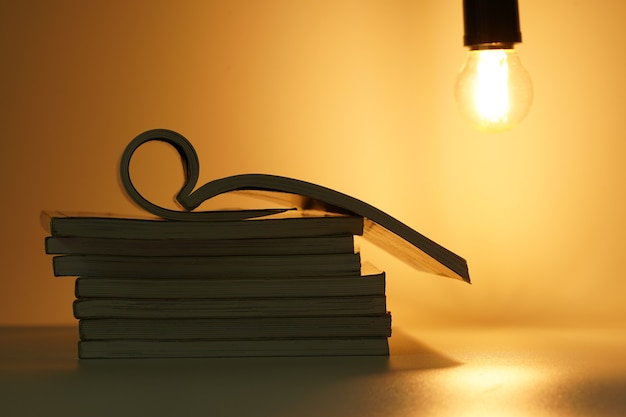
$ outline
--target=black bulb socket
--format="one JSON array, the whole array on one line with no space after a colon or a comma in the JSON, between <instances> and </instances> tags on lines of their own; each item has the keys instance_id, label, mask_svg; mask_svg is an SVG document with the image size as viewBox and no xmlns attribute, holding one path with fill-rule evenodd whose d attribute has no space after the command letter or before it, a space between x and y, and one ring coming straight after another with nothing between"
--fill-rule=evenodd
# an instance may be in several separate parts
<instances>
[{"instance_id":1,"label":"black bulb socket","mask_svg":"<svg viewBox=\"0 0 626 417\"><path fill-rule=\"evenodd\" d=\"M512 48L514 44L522 42L522 36L520 28L518 0L463 0L464 32L464 45L472 49L508 49Z\"/></svg>"}]
</instances>

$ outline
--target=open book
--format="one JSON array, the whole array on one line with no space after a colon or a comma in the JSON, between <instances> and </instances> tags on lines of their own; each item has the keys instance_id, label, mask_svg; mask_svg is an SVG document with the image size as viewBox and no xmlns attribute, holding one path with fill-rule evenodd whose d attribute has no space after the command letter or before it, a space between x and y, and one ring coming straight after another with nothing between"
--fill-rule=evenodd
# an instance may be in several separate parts
<instances>
[{"instance_id":1,"label":"open book","mask_svg":"<svg viewBox=\"0 0 626 417\"><path fill-rule=\"evenodd\" d=\"M367 203L343 193L316 184L282 176L259 174L246 174L227 177L209 182L195 189L199 174L199 161L194 148L186 138L174 131L162 129L156 129L144 132L131 141L123 153L120 163L120 176L122 184L131 199L146 211L164 219L186 221L198 221L215 220L225 212L204 211L192 211L205 201L223 193L246 190L267 199L280 202L290 207L304 212L312 210L328 213L360 216L364 218L363 238L375 244L418 270L470 282L470 278L466 260L421 234L395 218ZM136 149L143 144L153 140L166 142L174 147L180 155L184 169L185 183L175 198L185 211L176 211L158 206L145 199L137 190L131 181L129 167L132 156ZM246 210L227 212L229 218L238 217L242 219L249 219L270 214L276 214L276 210L269 209L266 211L262 210Z\"/></svg>"}]
</instances>

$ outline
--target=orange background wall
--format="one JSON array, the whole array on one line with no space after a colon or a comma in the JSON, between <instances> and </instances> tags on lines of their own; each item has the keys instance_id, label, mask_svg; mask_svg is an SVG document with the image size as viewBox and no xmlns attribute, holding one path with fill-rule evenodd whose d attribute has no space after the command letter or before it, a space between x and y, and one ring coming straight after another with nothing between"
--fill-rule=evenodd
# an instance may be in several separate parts
<instances>
[{"instance_id":1,"label":"orange background wall","mask_svg":"<svg viewBox=\"0 0 626 417\"><path fill-rule=\"evenodd\" d=\"M626 318L624 266L626 143L624 131L626 85L624 56L626 3L619 0L519 0L524 43L517 48L534 81L535 100L531 113L518 129L501 135L478 134L466 126L456 111L451 86L467 51L463 47L461 1L405 0L329 0L127 1L0 1L0 118L1 227L0 324L72 324L73 278L53 278L50 257L44 254L39 214L42 209L139 214L126 199L117 182L117 165L122 150L133 137L144 130L161 127L179 131L194 143L201 161L201 183L231 174L257 172L291 176L334 188L374 204L469 260L473 286L416 272L387 255L365 245L363 251L388 273L389 306L396 326L422 326L446 323L527 324L614 324ZM168 148L155 146L138 153L133 166L143 192L166 205L182 181L177 158ZM230 199L213 204L239 204Z\"/></svg>"}]
</instances>

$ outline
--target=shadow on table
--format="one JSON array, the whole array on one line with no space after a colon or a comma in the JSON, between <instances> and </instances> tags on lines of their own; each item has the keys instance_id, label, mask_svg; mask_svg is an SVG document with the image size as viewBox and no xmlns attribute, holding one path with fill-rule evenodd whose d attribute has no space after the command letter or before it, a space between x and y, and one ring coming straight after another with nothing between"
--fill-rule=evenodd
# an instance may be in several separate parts
<instances>
[{"instance_id":1,"label":"shadow on table","mask_svg":"<svg viewBox=\"0 0 626 417\"><path fill-rule=\"evenodd\" d=\"M204 359L128 359L78 360L76 354L77 333L75 328L33 329L5 331L0 342L5 343L5 355L0 361L0 389L5 397L3 408L21 415L71 415L88 411L88 415L194 415L198 412L219 411L219 415L244 415L254 412L256 416L305 415L346 415L345 407L363 411L376 409L405 399L393 385L393 375L406 370L414 373L458 365L453 361L399 330L394 329L394 335L390 340L391 356L351 357L208 358ZM377 396L371 396L371 389L381 390ZM383 405L379 399L382 394L388 399Z\"/></svg>"}]
</instances>

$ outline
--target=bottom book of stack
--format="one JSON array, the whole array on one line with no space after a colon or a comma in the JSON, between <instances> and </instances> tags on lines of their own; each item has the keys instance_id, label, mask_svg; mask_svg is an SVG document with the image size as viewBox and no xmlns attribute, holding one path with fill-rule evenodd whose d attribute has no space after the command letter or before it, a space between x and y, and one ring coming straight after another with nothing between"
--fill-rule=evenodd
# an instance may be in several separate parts
<instances>
[{"instance_id":1,"label":"bottom book of stack","mask_svg":"<svg viewBox=\"0 0 626 417\"><path fill-rule=\"evenodd\" d=\"M385 273L365 265L360 275L285 278L166 279L98 278L79 277L76 281L74 315L79 321L79 358L176 358L203 357L389 355L388 338L391 334L391 316L386 307Z\"/></svg>"}]
</instances>

